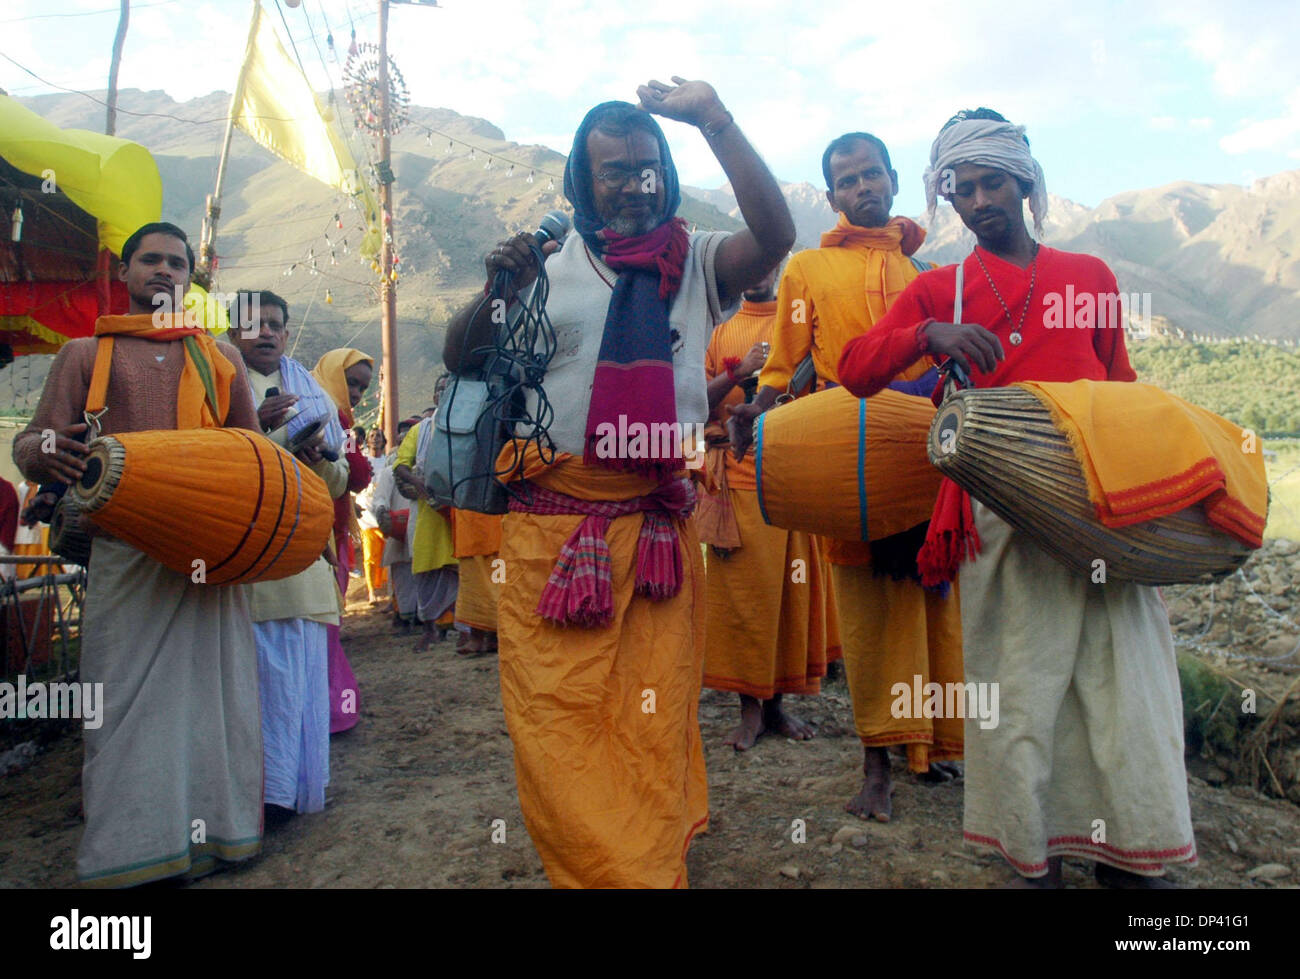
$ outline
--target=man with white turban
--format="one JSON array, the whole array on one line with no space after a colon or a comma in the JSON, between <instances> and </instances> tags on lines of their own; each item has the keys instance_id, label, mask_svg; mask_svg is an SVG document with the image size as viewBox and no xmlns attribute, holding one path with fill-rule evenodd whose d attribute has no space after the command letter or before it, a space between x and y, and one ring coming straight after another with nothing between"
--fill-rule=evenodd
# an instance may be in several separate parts
<instances>
[{"instance_id":1,"label":"man with white turban","mask_svg":"<svg viewBox=\"0 0 1300 979\"><path fill-rule=\"evenodd\" d=\"M966 680L999 691L1000 717L992 724L966 717L965 842L1004 855L1026 886L1062 887L1062 857L1094 859L1100 883L1123 887L1172 886L1161 877L1167 865L1196 863L1184 768L1180 688L1166 609L1155 588L1081 578L953 484L945 480L918 564L927 584L953 577L965 554L979 554L961 566L960 589ZM988 109L954 116L935 139L925 180L931 208L945 195L978 242L965 262L921 274L872 331L848 343L839 362L840 380L862 398L882 389L898 371L924 357L950 358L969 373L974 388L998 387L1021 381L1134 381L1119 318L1071 310L1071 323L1054 321L1059 296L1093 297L1093 310L1118 310L1116 279L1096 257L1059 251L1036 243L1025 226L1022 203L1027 198L1038 230L1047 210L1042 172L1021 129ZM963 315L953 316L958 280L962 282Z\"/></svg>"}]
</instances>

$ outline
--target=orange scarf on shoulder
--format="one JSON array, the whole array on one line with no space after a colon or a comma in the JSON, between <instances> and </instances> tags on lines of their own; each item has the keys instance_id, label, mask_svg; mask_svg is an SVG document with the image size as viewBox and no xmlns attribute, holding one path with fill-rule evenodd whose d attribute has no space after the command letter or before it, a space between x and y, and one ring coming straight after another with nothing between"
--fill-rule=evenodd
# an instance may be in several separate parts
<instances>
[{"instance_id":1,"label":"orange scarf on shoulder","mask_svg":"<svg viewBox=\"0 0 1300 979\"><path fill-rule=\"evenodd\" d=\"M228 416L231 384L238 370L220 351L211 335L202 327L184 326L184 314L135 314L119 316L100 316L95 323L95 336L101 338L87 401L87 411L96 412L103 408L106 400L114 336L123 335L159 342L183 341L185 349L185 362L178 387L176 428L181 429L221 427ZM157 322L176 324L158 327Z\"/></svg>"},{"instance_id":2,"label":"orange scarf on shoulder","mask_svg":"<svg viewBox=\"0 0 1300 979\"><path fill-rule=\"evenodd\" d=\"M864 287L867 309L872 323L878 322L904 289L919 273L908 257L918 249L926 237L926 231L915 222L905 217L893 217L884 227L870 228L853 225L840 213L837 226L821 236L821 248L839 247L862 252L868 257Z\"/></svg>"}]
</instances>

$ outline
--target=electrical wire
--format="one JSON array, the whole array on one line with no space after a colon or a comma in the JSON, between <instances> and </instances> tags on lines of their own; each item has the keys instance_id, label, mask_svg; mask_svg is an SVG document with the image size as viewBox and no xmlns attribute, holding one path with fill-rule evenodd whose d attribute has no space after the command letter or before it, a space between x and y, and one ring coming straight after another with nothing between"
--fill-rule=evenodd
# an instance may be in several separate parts
<instances>
[{"instance_id":1,"label":"electrical wire","mask_svg":"<svg viewBox=\"0 0 1300 979\"><path fill-rule=\"evenodd\" d=\"M470 328L462 335L460 364L480 355L486 355L480 377L488 387L488 396L472 428L480 451L495 448L502 433L513 447L516 466L530 442L535 443L544 463L552 463L556 451L548 431L555 415L542 384L547 368L557 349L556 334L545 308L549 295L549 280L545 268L545 257L536 239L530 239L530 250L537 268L537 277L527 299L521 300L517 314L497 319L497 310L507 311L508 297L515 295L512 272L499 268L487 292L479 301L468 321L471 327L485 309L492 305L493 338L489 344L469 349ZM478 460L477 470L460 476L449 470L448 475L453 502L463 484L486 479L495 480L509 497L528 498L527 487L522 491L507 479L516 467L497 468L496 457ZM458 370L443 396L442 411L450 411L463 375ZM451 428L447 426L444 436L450 468L454 459ZM535 409L528 408L529 391L537 401ZM484 424L493 437L484 439Z\"/></svg>"}]
</instances>

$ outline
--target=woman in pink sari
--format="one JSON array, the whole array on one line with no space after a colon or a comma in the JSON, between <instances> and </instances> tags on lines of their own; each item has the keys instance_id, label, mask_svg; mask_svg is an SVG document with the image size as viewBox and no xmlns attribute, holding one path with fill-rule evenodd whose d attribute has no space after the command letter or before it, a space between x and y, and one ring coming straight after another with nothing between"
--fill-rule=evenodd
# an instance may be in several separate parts
<instances>
[{"instance_id":1,"label":"woman in pink sari","mask_svg":"<svg viewBox=\"0 0 1300 979\"><path fill-rule=\"evenodd\" d=\"M354 423L353 410L363 397L372 379L373 359L354 348L339 348L322 355L312 373L338 407L339 420L345 432L351 432ZM370 466L359 445L345 444L345 455L349 465L348 491L335 501L334 544L338 562L335 569L341 594L346 597L353 549L348 546L356 526L353 495L366 487L372 478ZM359 717L359 694L354 674L343 650L339 626L328 626L331 734L355 727Z\"/></svg>"}]
</instances>

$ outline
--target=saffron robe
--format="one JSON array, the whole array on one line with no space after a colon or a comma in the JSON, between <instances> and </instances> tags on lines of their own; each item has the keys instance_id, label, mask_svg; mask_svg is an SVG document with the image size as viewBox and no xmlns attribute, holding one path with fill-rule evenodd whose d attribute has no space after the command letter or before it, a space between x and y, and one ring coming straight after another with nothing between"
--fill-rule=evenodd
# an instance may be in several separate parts
<instances>
[{"instance_id":1,"label":"saffron robe","mask_svg":"<svg viewBox=\"0 0 1300 979\"><path fill-rule=\"evenodd\" d=\"M724 453L725 486L722 490L739 527L740 546L720 553L716 548L708 554L706 577L707 626L704 686L769 700L778 693L816 695L830 658L838 654L838 631L830 598L829 572L818 537L767 525L759 513L753 452L736 461L727 444L709 451ZM746 300L736 315L715 330L706 353L706 376L711 380L726 372L726 360L743 358L756 342L771 340L777 302L757 303ZM725 426L729 407L743 402L743 391L736 385L711 413L711 425Z\"/></svg>"},{"instance_id":2,"label":"saffron robe","mask_svg":"<svg viewBox=\"0 0 1300 979\"><path fill-rule=\"evenodd\" d=\"M858 541L829 541L828 551L840 636L857 734L865 747L905 746L911 771L927 771L930 762L961 758L961 719L893 716L890 692L896 683L959 682L962 674L959 614L957 598L934 599L913 582L898 582L869 572L869 547ZM877 321L919 273L902 248L909 229L905 219L896 219L884 228L855 228L842 218L835 229L823 236L823 247L797 253L788 264L778 291L777 320L770 358L759 383L784 389L795 366L810 351L821 383L839 383L837 367L843 347L874 329ZM889 375L906 381L921 376L930 365L908 363Z\"/></svg>"}]
</instances>

